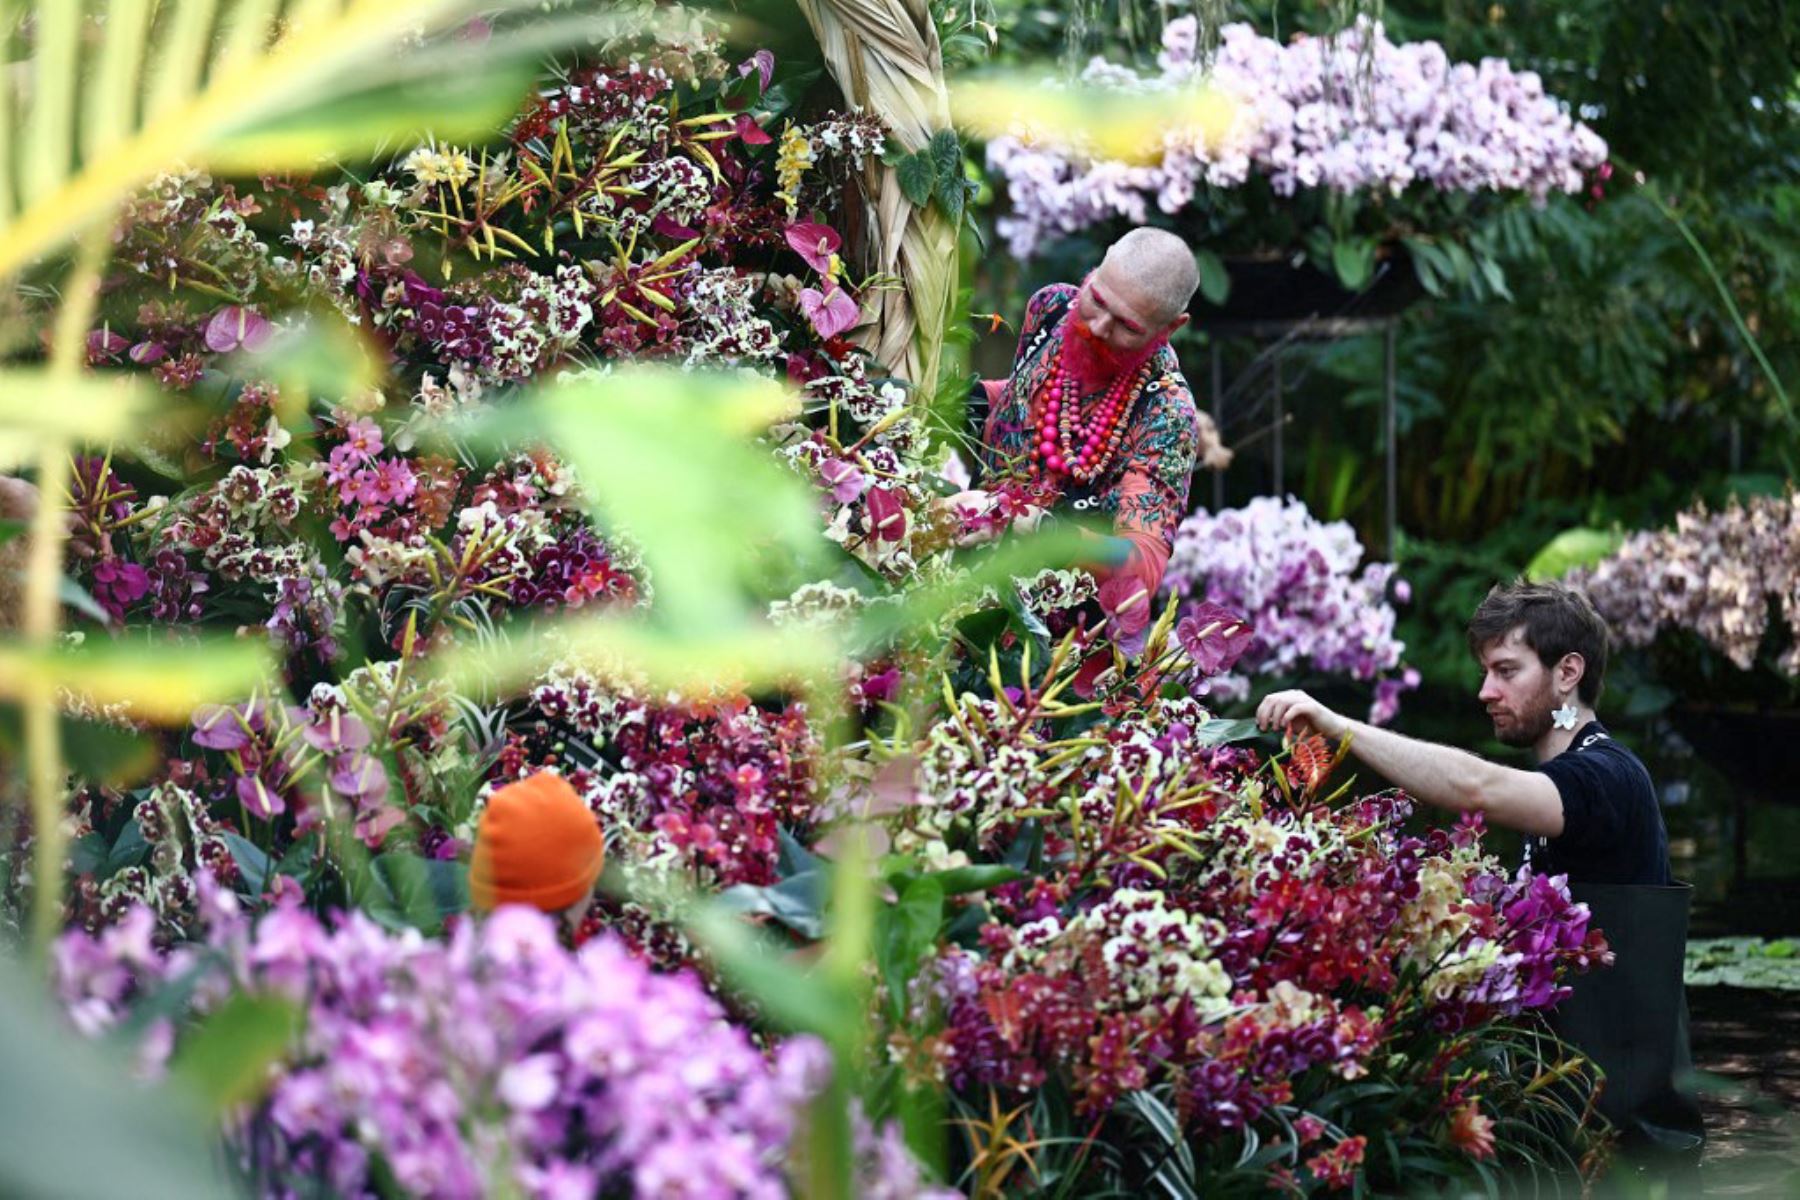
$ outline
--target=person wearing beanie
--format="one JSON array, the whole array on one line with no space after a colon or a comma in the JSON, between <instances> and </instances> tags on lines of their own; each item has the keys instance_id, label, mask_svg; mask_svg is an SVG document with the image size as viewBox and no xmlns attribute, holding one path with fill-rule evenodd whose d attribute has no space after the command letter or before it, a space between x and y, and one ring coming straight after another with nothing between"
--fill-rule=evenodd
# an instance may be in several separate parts
<instances>
[{"instance_id":1,"label":"person wearing beanie","mask_svg":"<svg viewBox=\"0 0 1800 1200\"><path fill-rule=\"evenodd\" d=\"M493 792L478 824L470 872L471 899L475 909L484 913L506 904L524 904L553 914L584 910L604 864L604 840L594 813L561 776L543 770Z\"/></svg>"}]
</instances>

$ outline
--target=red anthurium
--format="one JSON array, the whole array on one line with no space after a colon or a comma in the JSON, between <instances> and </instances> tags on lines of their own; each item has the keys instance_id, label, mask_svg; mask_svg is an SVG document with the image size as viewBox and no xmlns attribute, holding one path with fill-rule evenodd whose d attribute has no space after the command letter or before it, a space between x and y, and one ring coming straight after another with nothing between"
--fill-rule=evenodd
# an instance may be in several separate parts
<instances>
[{"instance_id":1,"label":"red anthurium","mask_svg":"<svg viewBox=\"0 0 1800 1200\"><path fill-rule=\"evenodd\" d=\"M739 114L735 119L735 129L741 140L747 145L762 145L771 143L774 139L748 114Z\"/></svg>"},{"instance_id":2,"label":"red anthurium","mask_svg":"<svg viewBox=\"0 0 1800 1200\"><path fill-rule=\"evenodd\" d=\"M898 487L875 487L867 493L866 503L870 527L870 536L877 542L900 541L905 536L907 521L903 495Z\"/></svg>"}]
</instances>

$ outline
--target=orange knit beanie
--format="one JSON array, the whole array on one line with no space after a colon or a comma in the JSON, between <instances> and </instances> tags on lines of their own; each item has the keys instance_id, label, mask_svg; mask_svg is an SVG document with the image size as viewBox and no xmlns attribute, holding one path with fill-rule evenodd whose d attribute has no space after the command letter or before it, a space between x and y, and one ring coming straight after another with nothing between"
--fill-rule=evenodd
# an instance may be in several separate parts
<instances>
[{"instance_id":1,"label":"orange knit beanie","mask_svg":"<svg viewBox=\"0 0 1800 1200\"><path fill-rule=\"evenodd\" d=\"M494 791L480 820L470 870L471 897L475 908L485 911L504 904L527 904L552 913L576 903L591 891L604 863L604 841L595 815L562 777L542 771Z\"/></svg>"}]
</instances>

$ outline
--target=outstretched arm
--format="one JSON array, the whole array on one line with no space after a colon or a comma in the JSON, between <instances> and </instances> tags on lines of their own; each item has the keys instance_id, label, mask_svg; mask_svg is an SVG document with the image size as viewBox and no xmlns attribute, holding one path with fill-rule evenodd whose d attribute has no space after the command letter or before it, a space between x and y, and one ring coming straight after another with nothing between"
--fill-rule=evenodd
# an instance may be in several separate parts
<instances>
[{"instance_id":1,"label":"outstretched arm","mask_svg":"<svg viewBox=\"0 0 1800 1200\"><path fill-rule=\"evenodd\" d=\"M1536 836L1561 836L1564 826L1563 805L1555 783L1543 774L1493 763L1464 751L1412 738L1335 713L1303 691L1282 691L1267 696L1256 711L1260 729L1282 729L1301 736L1317 732L1335 741L1350 737L1351 754L1415 798L1452 812L1479 812L1489 824Z\"/></svg>"}]
</instances>

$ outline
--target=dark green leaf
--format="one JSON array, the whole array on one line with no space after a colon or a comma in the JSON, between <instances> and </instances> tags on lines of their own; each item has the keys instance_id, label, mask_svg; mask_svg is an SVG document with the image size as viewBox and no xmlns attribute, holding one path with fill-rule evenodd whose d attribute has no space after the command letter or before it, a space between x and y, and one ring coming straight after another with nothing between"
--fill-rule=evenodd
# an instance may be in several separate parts
<instances>
[{"instance_id":1,"label":"dark green leaf","mask_svg":"<svg viewBox=\"0 0 1800 1200\"><path fill-rule=\"evenodd\" d=\"M271 866L271 860L266 852L236 833L226 832L222 835L243 881L243 891L250 896L261 896L267 889Z\"/></svg>"},{"instance_id":2,"label":"dark green leaf","mask_svg":"<svg viewBox=\"0 0 1800 1200\"><path fill-rule=\"evenodd\" d=\"M938 184L938 175L929 153L921 151L902 158L896 166L896 177L902 193L911 204L922 209L928 205Z\"/></svg>"},{"instance_id":3,"label":"dark green leaf","mask_svg":"<svg viewBox=\"0 0 1800 1200\"><path fill-rule=\"evenodd\" d=\"M923 957L936 942L942 920L945 890L936 878L926 876L914 880L907 886L898 904L881 910L877 940L877 953L888 990L890 1004L897 1015L904 1013L907 1000L907 985Z\"/></svg>"},{"instance_id":4,"label":"dark green leaf","mask_svg":"<svg viewBox=\"0 0 1800 1200\"><path fill-rule=\"evenodd\" d=\"M760 886L741 884L726 889L718 898L719 905L727 911L768 916L805 937L816 940L824 936L824 909L828 892L828 880L821 871L809 870L787 877L776 885Z\"/></svg>"},{"instance_id":5,"label":"dark green leaf","mask_svg":"<svg viewBox=\"0 0 1800 1200\"><path fill-rule=\"evenodd\" d=\"M1224 745L1251 740L1260 734L1254 719L1239 719L1212 719L1202 725L1195 735L1196 744L1205 747Z\"/></svg>"},{"instance_id":6,"label":"dark green leaf","mask_svg":"<svg viewBox=\"0 0 1800 1200\"><path fill-rule=\"evenodd\" d=\"M1231 284L1230 276L1221 258L1210 249L1197 249L1194 253L1195 262L1198 269L1200 292L1209 303L1223 306L1229 295Z\"/></svg>"},{"instance_id":7,"label":"dark green leaf","mask_svg":"<svg viewBox=\"0 0 1800 1200\"><path fill-rule=\"evenodd\" d=\"M140 865L148 855L150 847L143 835L136 818L132 818L126 822L109 851L99 877L102 882L126 867Z\"/></svg>"},{"instance_id":8,"label":"dark green leaf","mask_svg":"<svg viewBox=\"0 0 1800 1200\"><path fill-rule=\"evenodd\" d=\"M1012 866L999 864L975 864L969 866L954 868L932 873L923 877L937 882L946 896L987 890L1008 883L1028 878L1024 872Z\"/></svg>"},{"instance_id":9,"label":"dark green leaf","mask_svg":"<svg viewBox=\"0 0 1800 1200\"><path fill-rule=\"evenodd\" d=\"M1370 238L1353 238L1336 241L1332 246L1331 259L1334 272L1344 288L1351 291L1359 291L1367 285L1373 274L1377 242Z\"/></svg>"},{"instance_id":10,"label":"dark green leaf","mask_svg":"<svg viewBox=\"0 0 1800 1200\"><path fill-rule=\"evenodd\" d=\"M65 574L59 577L58 594L60 601L65 605L102 624L110 624L112 619L110 615L80 583Z\"/></svg>"},{"instance_id":11,"label":"dark green leaf","mask_svg":"<svg viewBox=\"0 0 1800 1200\"><path fill-rule=\"evenodd\" d=\"M392 930L410 926L430 933L441 929L445 918L470 907L466 863L440 861L392 851L372 858L359 886L358 904L374 919Z\"/></svg>"},{"instance_id":12,"label":"dark green leaf","mask_svg":"<svg viewBox=\"0 0 1800 1200\"><path fill-rule=\"evenodd\" d=\"M29 527L28 522L11 519L0 519L0 546L25 534Z\"/></svg>"}]
</instances>

